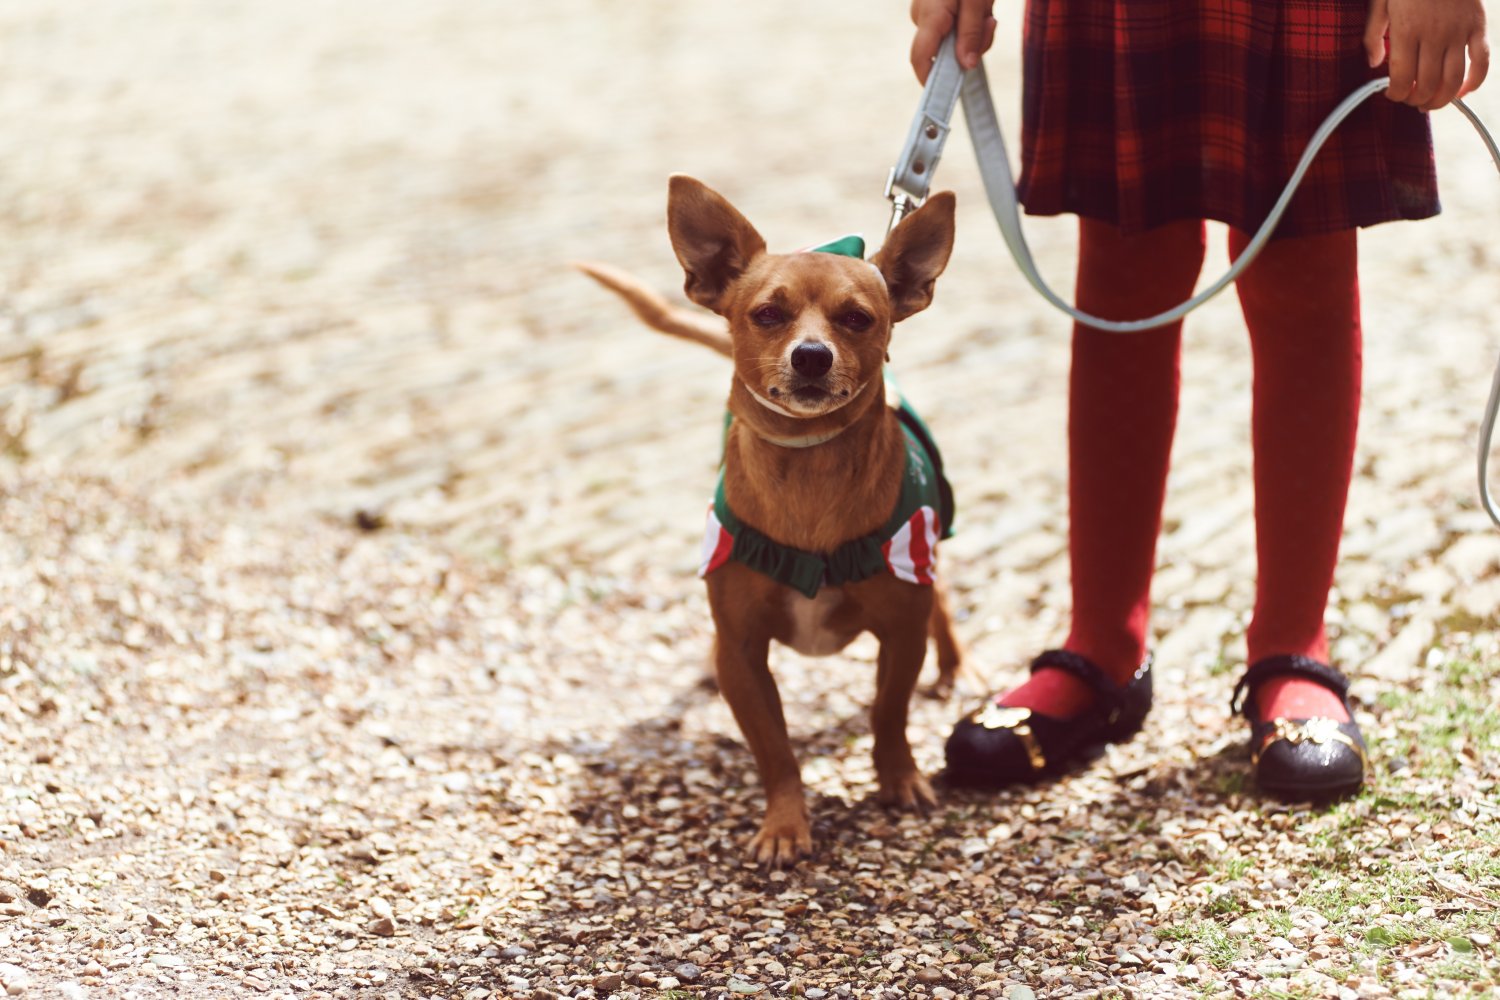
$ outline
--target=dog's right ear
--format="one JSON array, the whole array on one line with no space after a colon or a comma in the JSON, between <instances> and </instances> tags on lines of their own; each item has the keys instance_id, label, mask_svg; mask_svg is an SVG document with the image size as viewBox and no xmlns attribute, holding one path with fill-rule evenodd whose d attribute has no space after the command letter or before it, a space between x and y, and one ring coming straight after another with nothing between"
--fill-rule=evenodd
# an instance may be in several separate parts
<instances>
[{"instance_id":1,"label":"dog's right ear","mask_svg":"<svg viewBox=\"0 0 1500 1000\"><path fill-rule=\"evenodd\" d=\"M924 309L932 302L934 282L945 268L954 242L955 197L951 192L943 191L932 195L923 205L905 218L890 232L884 245L871 259L885 278L891 301L893 322L902 320Z\"/></svg>"},{"instance_id":2,"label":"dog's right ear","mask_svg":"<svg viewBox=\"0 0 1500 1000\"><path fill-rule=\"evenodd\" d=\"M686 274L685 293L695 303L721 313L725 307L725 293L755 257L765 251L765 242L752 225L722 196L694 178L679 174L669 178L668 231L674 251Z\"/></svg>"}]
</instances>

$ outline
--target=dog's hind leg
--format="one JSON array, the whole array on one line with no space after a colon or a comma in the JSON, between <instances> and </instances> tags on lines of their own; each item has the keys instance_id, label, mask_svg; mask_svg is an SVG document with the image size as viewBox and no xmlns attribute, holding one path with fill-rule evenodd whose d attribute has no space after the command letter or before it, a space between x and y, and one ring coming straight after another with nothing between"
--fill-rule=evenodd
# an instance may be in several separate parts
<instances>
[{"instance_id":1,"label":"dog's hind leg","mask_svg":"<svg viewBox=\"0 0 1500 1000\"><path fill-rule=\"evenodd\" d=\"M929 696L941 700L947 700L953 694L957 677L962 672L968 682L976 680L972 671L966 668L964 652L953 631L951 619L948 610L946 589L939 583L934 583L932 610L929 619L929 633L936 648L938 673L938 679L925 691Z\"/></svg>"}]
</instances>

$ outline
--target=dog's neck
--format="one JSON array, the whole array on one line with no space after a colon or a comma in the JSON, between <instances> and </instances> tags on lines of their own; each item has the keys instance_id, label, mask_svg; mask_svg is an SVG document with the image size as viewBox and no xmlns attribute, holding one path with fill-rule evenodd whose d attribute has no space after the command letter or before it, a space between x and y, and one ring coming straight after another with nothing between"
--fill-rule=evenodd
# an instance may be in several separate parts
<instances>
[{"instance_id":1,"label":"dog's neck","mask_svg":"<svg viewBox=\"0 0 1500 1000\"><path fill-rule=\"evenodd\" d=\"M851 420L816 432L785 436L768 432L752 424L750 429L763 440L779 447L796 449L812 447L826 443L842 433L855 421ZM800 425L806 425L807 419L799 418L784 407L763 396L736 379L738 385L766 410L783 417L790 418ZM834 412L838 414L870 404L863 398L868 384L861 386L849 402ZM855 413L853 418L857 420L859 413Z\"/></svg>"},{"instance_id":2,"label":"dog's neck","mask_svg":"<svg viewBox=\"0 0 1500 1000\"><path fill-rule=\"evenodd\" d=\"M885 404L884 380L876 376L841 409L815 418L784 417L761 405L737 379L729 400L734 422L726 449L726 499L739 518L781 543L808 551L830 551L847 540L875 531L888 519L900 488L900 463L904 461L901 433ZM821 446L789 447L778 440L809 440L827 435Z\"/></svg>"}]
</instances>

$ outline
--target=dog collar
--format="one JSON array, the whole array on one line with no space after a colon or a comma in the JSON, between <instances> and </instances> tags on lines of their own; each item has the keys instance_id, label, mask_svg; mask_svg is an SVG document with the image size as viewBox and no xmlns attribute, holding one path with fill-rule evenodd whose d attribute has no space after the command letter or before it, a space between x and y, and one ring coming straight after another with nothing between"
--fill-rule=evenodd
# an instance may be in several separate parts
<instances>
[{"instance_id":1,"label":"dog collar","mask_svg":"<svg viewBox=\"0 0 1500 1000\"><path fill-rule=\"evenodd\" d=\"M789 448L806 448L822 444L835 438L851 425L847 425L822 434L788 437L780 437L764 434L752 428L752 432L759 438L777 446ZM757 402L775 413L796 419L806 419L762 396L742 381L740 383ZM863 382L849 397L827 413L836 412L860 397L870 383Z\"/></svg>"},{"instance_id":2,"label":"dog collar","mask_svg":"<svg viewBox=\"0 0 1500 1000\"><path fill-rule=\"evenodd\" d=\"M838 436L847 428L842 427L826 433L784 438L763 434L758 431L752 431L760 439L777 446L787 448L798 449L811 447L823 444Z\"/></svg>"},{"instance_id":3,"label":"dog collar","mask_svg":"<svg viewBox=\"0 0 1500 1000\"><path fill-rule=\"evenodd\" d=\"M761 395L742 381L741 383L749 394L759 403L766 408L780 415L796 418L796 414Z\"/></svg>"}]
</instances>

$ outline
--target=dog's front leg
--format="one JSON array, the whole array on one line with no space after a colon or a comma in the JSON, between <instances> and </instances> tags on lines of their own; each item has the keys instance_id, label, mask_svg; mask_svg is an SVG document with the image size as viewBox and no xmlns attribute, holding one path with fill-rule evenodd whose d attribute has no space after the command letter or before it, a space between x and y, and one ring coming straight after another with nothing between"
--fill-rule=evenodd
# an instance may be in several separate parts
<instances>
[{"instance_id":1,"label":"dog's front leg","mask_svg":"<svg viewBox=\"0 0 1500 1000\"><path fill-rule=\"evenodd\" d=\"M894 627L881 634L877 673L877 690L871 714L874 737L874 763L879 785L878 797L881 803L906 809L924 810L937 804L935 794L915 764L906 732L909 702L916 685L926 653L928 619L926 613L912 618L909 627Z\"/></svg>"},{"instance_id":2,"label":"dog's front leg","mask_svg":"<svg viewBox=\"0 0 1500 1000\"><path fill-rule=\"evenodd\" d=\"M758 863L774 866L786 866L811 850L811 835L800 770L791 748L785 724L781 701L767 662L769 641L746 644L720 636L716 646L716 670L720 688L752 750L766 798L766 814L763 824L750 843L750 852Z\"/></svg>"}]
</instances>

